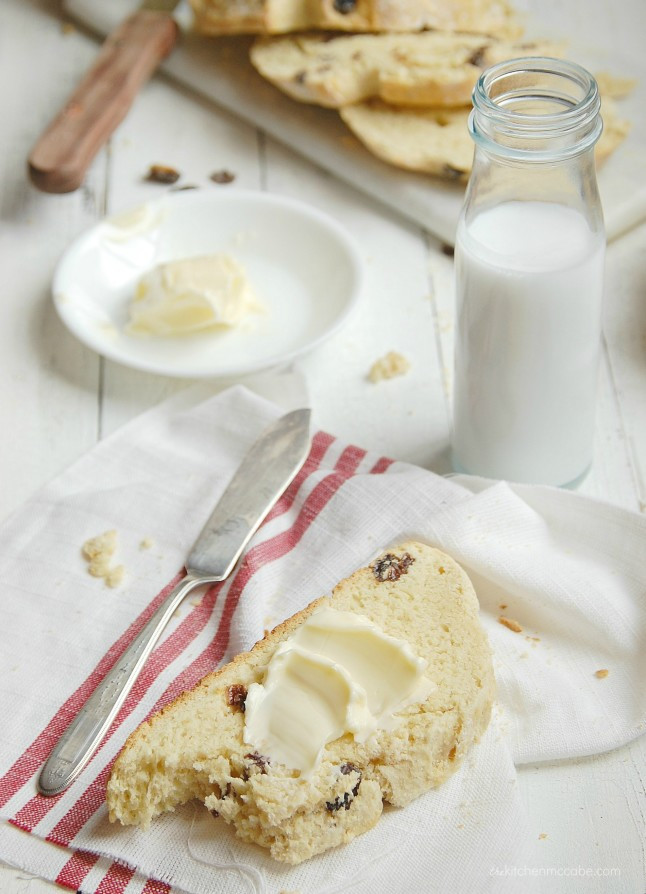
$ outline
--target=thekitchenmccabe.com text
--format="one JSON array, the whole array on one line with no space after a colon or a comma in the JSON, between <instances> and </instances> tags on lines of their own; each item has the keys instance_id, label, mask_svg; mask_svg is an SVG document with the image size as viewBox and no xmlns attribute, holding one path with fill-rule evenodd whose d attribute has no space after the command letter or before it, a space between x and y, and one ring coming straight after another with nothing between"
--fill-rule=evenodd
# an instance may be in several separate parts
<instances>
[{"instance_id":1,"label":"thekitchenmccabe.com text","mask_svg":"<svg viewBox=\"0 0 646 894\"><path fill-rule=\"evenodd\" d=\"M620 877L621 871L619 867L601 867L569 866L542 867L524 865L516 866L503 865L505 866L491 866L489 876L514 877L613 877Z\"/></svg>"}]
</instances>

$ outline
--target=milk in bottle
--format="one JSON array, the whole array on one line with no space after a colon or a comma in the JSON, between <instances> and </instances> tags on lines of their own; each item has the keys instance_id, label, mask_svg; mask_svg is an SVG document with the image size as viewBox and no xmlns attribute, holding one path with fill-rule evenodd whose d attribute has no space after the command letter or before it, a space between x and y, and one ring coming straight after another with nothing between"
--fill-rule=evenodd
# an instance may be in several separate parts
<instances>
[{"instance_id":1,"label":"milk in bottle","mask_svg":"<svg viewBox=\"0 0 646 894\"><path fill-rule=\"evenodd\" d=\"M476 85L470 128L475 144L474 165L457 231L455 256L456 328L452 450L455 469L490 477L526 482L566 485L577 481L591 465L597 377L600 353L605 237L594 166L593 147L601 131L598 90L593 78L580 66L561 60L529 58L498 64L484 73Z\"/></svg>"}]
</instances>

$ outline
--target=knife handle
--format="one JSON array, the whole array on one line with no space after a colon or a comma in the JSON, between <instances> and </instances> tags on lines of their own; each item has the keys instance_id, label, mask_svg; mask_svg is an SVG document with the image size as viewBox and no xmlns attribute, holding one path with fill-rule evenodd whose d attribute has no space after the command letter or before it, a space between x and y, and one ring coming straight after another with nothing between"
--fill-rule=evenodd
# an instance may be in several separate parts
<instances>
[{"instance_id":1,"label":"knife handle","mask_svg":"<svg viewBox=\"0 0 646 894\"><path fill-rule=\"evenodd\" d=\"M31 181L40 190L51 193L64 193L73 191L79 187L92 160L128 112L139 90L174 46L178 33L178 26L169 14L141 9L129 17L106 39L96 60L64 107L49 125L37 142L29 155L28 168Z\"/></svg>"},{"instance_id":2,"label":"knife handle","mask_svg":"<svg viewBox=\"0 0 646 894\"><path fill-rule=\"evenodd\" d=\"M79 774L95 752L140 673L147 658L176 609L188 593L194 588L209 581L189 573L177 584L142 630L120 657L107 675L97 687L55 745L39 776L38 787L40 793L49 796L58 795L67 788Z\"/></svg>"}]
</instances>

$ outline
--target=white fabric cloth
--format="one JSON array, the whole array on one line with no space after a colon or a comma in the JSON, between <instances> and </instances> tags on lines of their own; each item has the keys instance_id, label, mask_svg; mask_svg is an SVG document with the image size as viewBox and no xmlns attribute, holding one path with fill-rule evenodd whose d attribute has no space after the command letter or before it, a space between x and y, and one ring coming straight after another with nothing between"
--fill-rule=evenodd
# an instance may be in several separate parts
<instances>
[{"instance_id":1,"label":"white fabric cloth","mask_svg":"<svg viewBox=\"0 0 646 894\"><path fill-rule=\"evenodd\" d=\"M191 892L365 892L517 892L518 879L493 875L492 866L531 864L533 850L514 765L594 754L623 744L642 733L646 712L646 562L646 518L566 491L488 482L466 476L447 479L413 466L385 460L317 431L304 471L256 534L244 562L225 584L185 603L157 647L104 745L74 784L58 799L43 799L34 792L37 773L52 744L142 622L153 600L180 572L190 546L248 446L281 410L241 387L192 403L181 397L153 409L108 438L18 510L0 530L3 629L0 656L0 710L5 721L0 740L0 859L83 891ZM153 709L262 636L266 627L293 613L389 545L407 538L421 539L446 550L466 568L479 594L483 621L493 647L499 697L490 729L452 779L403 810L388 809L375 829L351 843L294 868L275 864L259 849L240 843L226 825L192 804L156 820L147 832L109 825L102 799L107 772L126 735ZM89 575L79 548L88 537L112 528L119 530L119 559L127 568L124 584L115 590ZM517 633L498 622L502 614L523 627ZM535 879L525 878L522 890L531 892Z\"/></svg>"}]
</instances>

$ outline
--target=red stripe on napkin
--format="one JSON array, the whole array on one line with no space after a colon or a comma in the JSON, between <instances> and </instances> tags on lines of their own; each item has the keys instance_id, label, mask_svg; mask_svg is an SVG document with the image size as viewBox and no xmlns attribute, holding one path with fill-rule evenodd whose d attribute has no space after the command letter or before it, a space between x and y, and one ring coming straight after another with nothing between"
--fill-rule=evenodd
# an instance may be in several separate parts
<instances>
[{"instance_id":1,"label":"red stripe on napkin","mask_svg":"<svg viewBox=\"0 0 646 894\"><path fill-rule=\"evenodd\" d=\"M86 876L99 859L99 855L90 853L86 851L76 850L72 855L58 875L55 880L57 884L67 887L75 891L78 890Z\"/></svg>"},{"instance_id":2,"label":"red stripe on napkin","mask_svg":"<svg viewBox=\"0 0 646 894\"><path fill-rule=\"evenodd\" d=\"M382 474L387 471L390 466L394 463L394 460L386 457L381 457L373 466L370 470L370 474Z\"/></svg>"},{"instance_id":3,"label":"red stripe on napkin","mask_svg":"<svg viewBox=\"0 0 646 894\"><path fill-rule=\"evenodd\" d=\"M268 514L265 521L267 522L283 514L291 508L302 484L310 474L318 468L327 451L335 439L327 433L319 431L313 437L310 452L305 462L291 483Z\"/></svg>"},{"instance_id":4,"label":"red stripe on napkin","mask_svg":"<svg viewBox=\"0 0 646 894\"><path fill-rule=\"evenodd\" d=\"M80 850L76 850L55 879L57 884L75 891L78 891L86 877L99 859L99 855ZM168 883L148 877L140 894L169 894L171 887ZM134 873L127 869L127 879L125 875L117 876L115 867L120 866L115 860L110 866L104 878L111 874L111 884L115 885L119 878L124 879L126 883L124 887L129 883ZM102 882L96 889L97 894L101 889ZM108 889L113 892L114 888Z\"/></svg>"},{"instance_id":5,"label":"red stripe on napkin","mask_svg":"<svg viewBox=\"0 0 646 894\"><path fill-rule=\"evenodd\" d=\"M154 651L145 664L138 678L103 740L101 747L106 743L113 733L136 706L149 687L159 675L201 631L210 620L213 608L222 584L215 584L208 590L199 606L185 618L161 646ZM31 831L47 814L59 798L47 798L37 794L28 801L15 815L11 822L25 831ZM68 838L61 843L68 844Z\"/></svg>"},{"instance_id":6,"label":"red stripe on napkin","mask_svg":"<svg viewBox=\"0 0 646 894\"><path fill-rule=\"evenodd\" d=\"M47 841L63 846L68 846L81 828L89 821L96 811L105 802L105 792L112 765L108 763L93 780L74 804L46 837ZM11 821L18 825L18 818Z\"/></svg>"},{"instance_id":7,"label":"red stripe on napkin","mask_svg":"<svg viewBox=\"0 0 646 894\"><path fill-rule=\"evenodd\" d=\"M132 878L134 874L135 870L122 864L116 862L112 864L96 889L95 894L122 894Z\"/></svg>"},{"instance_id":8,"label":"red stripe on napkin","mask_svg":"<svg viewBox=\"0 0 646 894\"><path fill-rule=\"evenodd\" d=\"M321 511L342 485L352 476L367 452L354 447L344 449L334 469L341 470L330 473L318 483L306 499L292 527L286 531L251 548L245 557L228 591L218 630L214 641L171 684L157 701L151 713L188 688L192 687L207 673L217 666L228 646L231 622L242 593L254 574L266 564L284 556L295 546ZM47 840L65 846L69 844L104 801L105 788L111 767L106 766L47 836Z\"/></svg>"},{"instance_id":9,"label":"red stripe on napkin","mask_svg":"<svg viewBox=\"0 0 646 894\"><path fill-rule=\"evenodd\" d=\"M158 880L149 878L146 883L141 894L168 894L171 890L171 886Z\"/></svg>"},{"instance_id":10,"label":"red stripe on napkin","mask_svg":"<svg viewBox=\"0 0 646 894\"><path fill-rule=\"evenodd\" d=\"M145 625L154 612L181 578L180 574L164 587L112 646L86 679L58 710L41 733L0 780L0 806L4 805L39 769L66 728L120 655Z\"/></svg>"}]
</instances>

